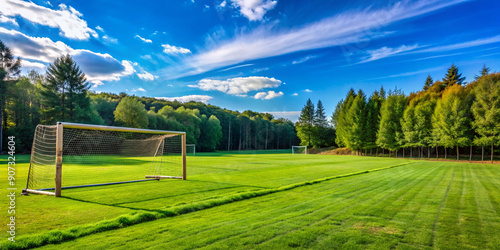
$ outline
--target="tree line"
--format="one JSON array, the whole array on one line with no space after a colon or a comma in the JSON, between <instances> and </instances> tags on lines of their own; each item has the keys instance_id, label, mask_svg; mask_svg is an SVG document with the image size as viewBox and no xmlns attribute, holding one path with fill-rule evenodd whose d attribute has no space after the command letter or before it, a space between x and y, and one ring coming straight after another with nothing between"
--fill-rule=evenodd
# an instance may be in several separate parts
<instances>
[{"instance_id":1,"label":"tree line","mask_svg":"<svg viewBox=\"0 0 500 250\"><path fill-rule=\"evenodd\" d=\"M494 145L498 145L500 141L500 73L489 73L490 69L485 66L472 82L466 83L457 66L452 64L443 79L439 81L435 81L428 76L421 91L406 96L401 90L395 89L386 93L383 88L374 92L368 99L362 90L355 92L352 88L347 94L337 105L332 117L332 122L336 129L336 142L338 146L349 148L359 154L374 153L378 156L380 150L388 150L389 155L393 154L397 157L398 152L404 157L405 153L411 157L416 153L416 157L429 158L432 154L439 158L440 152L446 160L448 156L448 149L454 149L457 161L461 152L467 152L469 161L478 149L472 146L481 146L481 160L484 161L484 147L489 145L492 162L494 153Z\"/></svg>"},{"instance_id":2,"label":"tree line","mask_svg":"<svg viewBox=\"0 0 500 250\"><path fill-rule=\"evenodd\" d=\"M268 149L279 149L288 148L296 144L297 138L294 125L291 121L282 118L276 119L270 114L251 111L238 112L225 109L213 105L192 101L183 103L176 101L169 101L148 97L131 96L126 94L96 93L89 91L90 85L77 63L68 55L60 56L49 66L44 74L32 70L26 75L20 75L22 62L19 58L15 59L9 48L0 40L0 115L1 119L0 138L0 146L5 146L6 141L3 135L11 135L16 137L17 151L30 152L35 129L37 124L52 125L59 121L103 125L132 127L180 131L186 131L187 144L196 144L198 151Z\"/></svg>"}]
</instances>

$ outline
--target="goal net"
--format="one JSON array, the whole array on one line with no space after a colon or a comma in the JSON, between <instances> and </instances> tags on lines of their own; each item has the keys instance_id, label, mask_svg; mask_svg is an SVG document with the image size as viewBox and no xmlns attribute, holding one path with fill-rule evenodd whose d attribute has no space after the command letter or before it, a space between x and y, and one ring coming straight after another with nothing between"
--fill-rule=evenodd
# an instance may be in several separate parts
<instances>
[{"instance_id":1,"label":"goal net","mask_svg":"<svg viewBox=\"0 0 500 250\"><path fill-rule=\"evenodd\" d=\"M295 154L307 154L307 146L292 146L292 152L293 156Z\"/></svg>"},{"instance_id":2,"label":"goal net","mask_svg":"<svg viewBox=\"0 0 500 250\"><path fill-rule=\"evenodd\" d=\"M35 131L30 164L27 186L24 192L60 196L61 189L79 187L104 185L169 178L186 179L185 164L185 132L166 131L68 123L59 123L53 126L38 125Z\"/></svg>"},{"instance_id":3,"label":"goal net","mask_svg":"<svg viewBox=\"0 0 500 250\"><path fill-rule=\"evenodd\" d=\"M188 155L195 156L196 154L196 145L194 144L186 144L186 154Z\"/></svg>"}]
</instances>

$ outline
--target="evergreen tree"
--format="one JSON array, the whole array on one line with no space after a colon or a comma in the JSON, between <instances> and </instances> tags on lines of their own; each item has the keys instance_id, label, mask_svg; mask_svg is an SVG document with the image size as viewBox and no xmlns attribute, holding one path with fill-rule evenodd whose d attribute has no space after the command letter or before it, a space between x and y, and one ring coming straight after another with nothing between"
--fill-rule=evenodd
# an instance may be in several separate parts
<instances>
[{"instance_id":1,"label":"evergreen tree","mask_svg":"<svg viewBox=\"0 0 500 250\"><path fill-rule=\"evenodd\" d=\"M403 135L401 124L400 122L407 104L406 98L401 91L396 89L395 91L389 92L389 96L387 98L383 103L381 109L380 123L376 142L378 146L393 151L398 150L401 146L401 139L400 139Z\"/></svg>"},{"instance_id":2,"label":"evergreen tree","mask_svg":"<svg viewBox=\"0 0 500 250\"><path fill-rule=\"evenodd\" d=\"M474 118L473 126L480 137L474 140L475 144L483 146L491 145L491 161L493 161L493 145L499 143L500 139L500 73L488 75L479 79L478 84L475 90L475 100L472 106L472 110Z\"/></svg>"},{"instance_id":3,"label":"evergreen tree","mask_svg":"<svg viewBox=\"0 0 500 250\"><path fill-rule=\"evenodd\" d=\"M0 120L0 155L3 150L3 134L6 129L7 121L7 113L5 112L6 106L6 99L8 91L8 84L12 82L13 77L19 76L20 71L21 61L18 57L16 61L9 47L7 47L0 39Z\"/></svg>"},{"instance_id":4,"label":"evergreen tree","mask_svg":"<svg viewBox=\"0 0 500 250\"><path fill-rule=\"evenodd\" d=\"M308 99L305 106L303 108L300 115L299 120L296 125L297 130L297 134L299 137L301 141L301 145L305 145L306 146L311 147L312 143L311 143L313 136L313 131L315 116L315 110L314 105L310 99Z\"/></svg>"},{"instance_id":5,"label":"evergreen tree","mask_svg":"<svg viewBox=\"0 0 500 250\"><path fill-rule=\"evenodd\" d=\"M313 147L320 147L327 146L329 137L328 130L330 129L328 123L322 102L319 100L316 108L314 122L313 135L313 142L312 140Z\"/></svg>"},{"instance_id":6,"label":"evergreen tree","mask_svg":"<svg viewBox=\"0 0 500 250\"><path fill-rule=\"evenodd\" d=\"M375 91L370 98L366 106L366 123L365 128L366 148L371 149L377 147L376 142L379 125L380 110L383 100L378 91Z\"/></svg>"},{"instance_id":7,"label":"evergreen tree","mask_svg":"<svg viewBox=\"0 0 500 250\"><path fill-rule=\"evenodd\" d=\"M442 80L445 87L457 84L459 85L463 85L464 83L465 77L462 77L462 75L459 71L458 67L453 64L452 64L448 70L447 69L447 73L443 79L444 80Z\"/></svg>"},{"instance_id":8,"label":"evergreen tree","mask_svg":"<svg viewBox=\"0 0 500 250\"><path fill-rule=\"evenodd\" d=\"M328 127L328 120L327 122L325 111L323 106L321 100L318 100L317 106L316 108L314 120L314 124L315 126L324 128Z\"/></svg>"},{"instance_id":9,"label":"evergreen tree","mask_svg":"<svg viewBox=\"0 0 500 250\"><path fill-rule=\"evenodd\" d=\"M426 80L424 85L423 90L426 91L433 85L433 80L431 76L429 74Z\"/></svg>"},{"instance_id":10,"label":"evergreen tree","mask_svg":"<svg viewBox=\"0 0 500 250\"><path fill-rule=\"evenodd\" d=\"M483 65L483 67L480 73L480 75L476 75L475 78L475 80L477 80L481 77L488 75L490 71L490 68L486 67L486 65Z\"/></svg>"},{"instance_id":11,"label":"evergreen tree","mask_svg":"<svg viewBox=\"0 0 500 250\"><path fill-rule=\"evenodd\" d=\"M402 131L404 135L404 139L400 146L407 147L411 148L421 146L418 135L419 132L416 127L416 122L417 124L415 113L415 107L411 105L409 105L405 110L403 116L401 120Z\"/></svg>"},{"instance_id":12,"label":"evergreen tree","mask_svg":"<svg viewBox=\"0 0 500 250\"><path fill-rule=\"evenodd\" d=\"M85 74L81 71L79 67L68 54L56 59L54 63L49 65L46 75L46 80L42 87L42 93L44 109L42 111L47 119L46 123L53 123L58 121L84 122L88 123L92 121L92 117L96 113L91 109L90 100L87 94L87 90L91 87L86 80Z\"/></svg>"},{"instance_id":13,"label":"evergreen tree","mask_svg":"<svg viewBox=\"0 0 500 250\"><path fill-rule=\"evenodd\" d=\"M431 118L434 111L435 104L435 100L426 100L418 103L415 108L415 124L414 128L418 133L418 145L422 147L428 147L432 145L432 122ZM429 155L429 149L428 152Z\"/></svg>"},{"instance_id":14,"label":"evergreen tree","mask_svg":"<svg viewBox=\"0 0 500 250\"><path fill-rule=\"evenodd\" d=\"M365 110L366 103L366 99L364 94L360 89L353 101L351 106L346 115L346 126L345 130L346 146L351 149L358 151L365 148L366 140L366 128L365 130L366 122L366 108Z\"/></svg>"},{"instance_id":15,"label":"evergreen tree","mask_svg":"<svg viewBox=\"0 0 500 250\"><path fill-rule=\"evenodd\" d=\"M469 115L470 106L468 102L470 101L470 95L466 92L465 88L457 84L447 88L443 94L442 99L438 100L433 117L433 134L438 140L438 144L447 148L456 147L457 153L457 161L459 156L459 147L466 146L470 144L470 125L471 121Z\"/></svg>"},{"instance_id":16,"label":"evergreen tree","mask_svg":"<svg viewBox=\"0 0 500 250\"><path fill-rule=\"evenodd\" d=\"M354 89L350 89L346 97L342 103L338 105L332 117L333 122L336 124L336 140L335 138L336 143L340 148L346 146L347 139L347 134L348 124L347 115L352 104L356 96Z\"/></svg>"}]
</instances>

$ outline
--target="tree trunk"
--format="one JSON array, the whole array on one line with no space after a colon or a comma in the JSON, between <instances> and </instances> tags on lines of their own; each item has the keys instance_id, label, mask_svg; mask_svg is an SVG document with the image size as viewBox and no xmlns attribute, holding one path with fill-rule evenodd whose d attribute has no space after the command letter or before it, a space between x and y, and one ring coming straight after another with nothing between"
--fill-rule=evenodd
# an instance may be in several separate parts
<instances>
[{"instance_id":1,"label":"tree trunk","mask_svg":"<svg viewBox=\"0 0 500 250\"><path fill-rule=\"evenodd\" d=\"M405 152L403 147L403 158L405 158Z\"/></svg>"},{"instance_id":2,"label":"tree trunk","mask_svg":"<svg viewBox=\"0 0 500 250\"><path fill-rule=\"evenodd\" d=\"M493 165L493 156L494 154L493 147L494 145L492 140L491 149L491 162Z\"/></svg>"},{"instance_id":3,"label":"tree trunk","mask_svg":"<svg viewBox=\"0 0 500 250\"><path fill-rule=\"evenodd\" d=\"M230 151L231 134L231 120L229 120L229 124L228 135L228 151Z\"/></svg>"},{"instance_id":4,"label":"tree trunk","mask_svg":"<svg viewBox=\"0 0 500 250\"><path fill-rule=\"evenodd\" d=\"M447 159L447 149L448 148L444 147L445 153L445 162Z\"/></svg>"},{"instance_id":5,"label":"tree trunk","mask_svg":"<svg viewBox=\"0 0 500 250\"><path fill-rule=\"evenodd\" d=\"M268 148L268 136L269 128L268 130L268 125L266 122L266 135L265 146L265 150L269 149Z\"/></svg>"},{"instance_id":6,"label":"tree trunk","mask_svg":"<svg viewBox=\"0 0 500 250\"><path fill-rule=\"evenodd\" d=\"M410 159L412 159L413 154L412 153L412 149L414 148L410 147Z\"/></svg>"},{"instance_id":7,"label":"tree trunk","mask_svg":"<svg viewBox=\"0 0 500 250\"><path fill-rule=\"evenodd\" d=\"M471 162L472 158L472 148L473 150L472 145L470 145L470 157L469 162Z\"/></svg>"},{"instance_id":8,"label":"tree trunk","mask_svg":"<svg viewBox=\"0 0 500 250\"><path fill-rule=\"evenodd\" d=\"M378 146L376 149L376 157L378 157Z\"/></svg>"},{"instance_id":9,"label":"tree trunk","mask_svg":"<svg viewBox=\"0 0 500 250\"><path fill-rule=\"evenodd\" d=\"M438 160L438 147L436 145L436 160Z\"/></svg>"},{"instance_id":10,"label":"tree trunk","mask_svg":"<svg viewBox=\"0 0 500 250\"><path fill-rule=\"evenodd\" d=\"M428 145L427 149L428 155L428 159L430 159L430 148Z\"/></svg>"},{"instance_id":11,"label":"tree trunk","mask_svg":"<svg viewBox=\"0 0 500 250\"><path fill-rule=\"evenodd\" d=\"M459 162L459 149L458 145L456 146L457 152L457 162Z\"/></svg>"},{"instance_id":12,"label":"tree trunk","mask_svg":"<svg viewBox=\"0 0 500 250\"><path fill-rule=\"evenodd\" d=\"M484 164L484 145L482 145L482 154L481 163Z\"/></svg>"}]
</instances>

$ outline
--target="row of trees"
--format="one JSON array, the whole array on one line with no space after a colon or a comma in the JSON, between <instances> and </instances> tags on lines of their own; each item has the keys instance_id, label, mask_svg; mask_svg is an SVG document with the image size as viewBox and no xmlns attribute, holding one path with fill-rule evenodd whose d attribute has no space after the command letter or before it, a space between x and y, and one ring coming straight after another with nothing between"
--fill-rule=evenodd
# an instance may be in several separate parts
<instances>
[{"instance_id":1,"label":"row of trees","mask_svg":"<svg viewBox=\"0 0 500 250\"><path fill-rule=\"evenodd\" d=\"M316 107L314 105L310 99L308 99L305 106L302 110L300 115L299 120L295 125L296 126L297 134L301 141L300 145L305 146L318 148L321 147L333 146L335 142L335 130L330 125L327 120L325 112L321 100L319 100Z\"/></svg>"},{"instance_id":2,"label":"row of trees","mask_svg":"<svg viewBox=\"0 0 500 250\"><path fill-rule=\"evenodd\" d=\"M336 141L338 145L347 147L358 152L381 148L397 153L400 149L408 148L413 156L413 148L418 149L418 156L423 157L425 148L429 157L432 149L439 158L439 147L443 149L446 159L448 148L455 148L458 161L461 148L469 147L471 160L474 145L481 146L484 157L484 146L491 146L491 158L493 162L493 146L500 143L500 73L489 73L489 69L485 67L473 82L466 84L457 67L452 65L445 76L441 81L434 81L429 75L422 90L406 96L399 90L389 91L387 97L383 88L373 93L367 101L362 89L357 92L351 89L345 98L339 102L332 117L332 121L337 129L337 136Z\"/></svg>"},{"instance_id":3,"label":"row of trees","mask_svg":"<svg viewBox=\"0 0 500 250\"><path fill-rule=\"evenodd\" d=\"M271 115L251 111L237 112L198 102L181 103L177 101L168 101L147 97L128 96L124 93L117 94L102 93L98 94L89 92L89 85L84 74L69 55L59 57L48 68L44 75L34 71L25 76L20 76L21 63L20 59L15 60L9 49L0 41L1 58L0 77L1 88L0 116L2 120L0 132L16 136L17 150L29 152L36 124L54 124L59 121L93 124L184 131L187 135L187 143L196 144L199 151L228 150L271 149L289 148L296 143L297 138L293 123L285 119L276 119ZM7 141L0 138L2 146Z\"/></svg>"}]
</instances>

